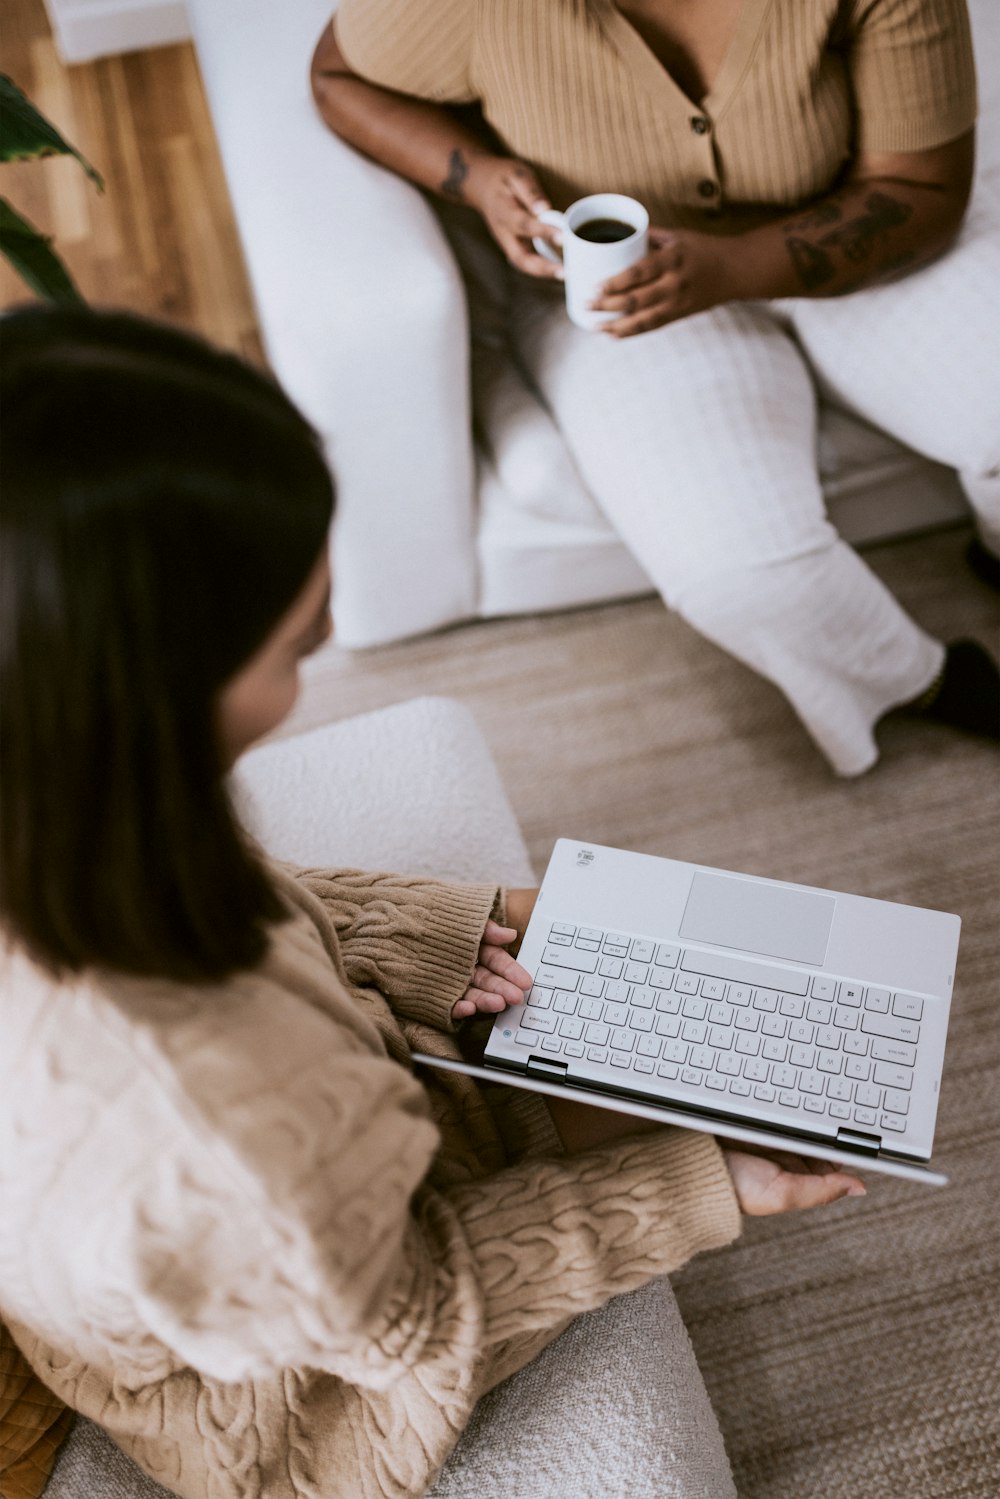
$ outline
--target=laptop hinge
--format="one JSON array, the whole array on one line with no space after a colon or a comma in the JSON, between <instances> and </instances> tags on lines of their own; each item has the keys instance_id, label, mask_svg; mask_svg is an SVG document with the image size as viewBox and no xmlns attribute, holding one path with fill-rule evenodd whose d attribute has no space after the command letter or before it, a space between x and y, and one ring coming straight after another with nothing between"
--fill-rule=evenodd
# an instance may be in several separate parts
<instances>
[{"instance_id":1,"label":"laptop hinge","mask_svg":"<svg viewBox=\"0 0 1000 1499\"><path fill-rule=\"evenodd\" d=\"M528 1058L525 1070L526 1075L558 1081L566 1081L568 1070L568 1064L533 1055Z\"/></svg>"},{"instance_id":2,"label":"laptop hinge","mask_svg":"<svg viewBox=\"0 0 1000 1499\"><path fill-rule=\"evenodd\" d=\"M881 1146L881 1136L848 1129L840 1128L837 1133L837 1144L852 1150L862 1151L873 1156L878 1156Z\"/></svg>"}]
</instances>

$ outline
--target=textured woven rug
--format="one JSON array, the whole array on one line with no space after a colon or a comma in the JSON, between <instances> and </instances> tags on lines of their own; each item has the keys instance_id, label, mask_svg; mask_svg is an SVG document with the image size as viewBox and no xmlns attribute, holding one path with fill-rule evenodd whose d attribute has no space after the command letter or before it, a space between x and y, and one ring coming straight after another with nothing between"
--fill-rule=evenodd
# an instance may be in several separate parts
<instances>
[{"instance_id":1,"label":"textured woven rug","mask_svg":"<svg viewBox=\"0 0 1000 1499\"><path fill-rule=\"evenodd\" d=\"M835 781L776 691L715 650L651 599L551 617L490 622L350 657L332 648L314 662L293 729L427 692L442 692L470 702L490 741L536 863L543 868L555 836L574 836L761 874L956 911L964 922L934 1161L952 1176L949 1188L935 1189L869 1177L869 1196L818 1213L749 1223L738 1245L695 1261L674 1279L677 1295L716 1408L742 1499L995 1499L1000 1490L1000 759L994 749L927 724L888 720L879 734L885 755L875 770L856 782ZM969 533L958 530L875 549L867 558L917 618L942 639L971 633L996 650L1000 644L1000 600L966 570L962 555Z\"/></svg>"}]
</instances>

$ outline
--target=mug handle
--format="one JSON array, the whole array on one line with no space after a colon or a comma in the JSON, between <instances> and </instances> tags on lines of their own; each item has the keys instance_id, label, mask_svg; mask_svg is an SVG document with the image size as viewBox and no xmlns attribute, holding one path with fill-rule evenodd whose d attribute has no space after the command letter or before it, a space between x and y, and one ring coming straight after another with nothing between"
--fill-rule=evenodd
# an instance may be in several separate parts
<instances>
[{"instance_id":1,"label":"mug handle","mask_svg":"<svg viewBox=\"0 0 1000 1499\"><path fill-rule=\"evenodd\" d=\"M562 255L546 240L533 236L532 243L536 251L546 259L558 264L562 264ZM553 209L544 211L536 216L539 221L554 226L565 232L566 228L565 214Z\"/></svg>"}]
</instances>

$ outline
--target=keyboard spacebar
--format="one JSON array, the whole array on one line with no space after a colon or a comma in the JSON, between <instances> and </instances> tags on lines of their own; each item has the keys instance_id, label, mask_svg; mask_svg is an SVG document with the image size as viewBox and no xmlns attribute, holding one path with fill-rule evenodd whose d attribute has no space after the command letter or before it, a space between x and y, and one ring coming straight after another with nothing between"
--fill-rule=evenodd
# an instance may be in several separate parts
<instances>
[{"instance_id":1,"label":"keyboard spacebar","mask_svg":"<svg viewBox=\"0 0 1000 1499\"><path fill-rule=\"evenodd\" d=\"M682 958L680 966L683 970L715 978L753 984L803 996L808 993L810 975L738 958L729 958L723 955L686 951Z\"/></svg>"}]
</instances>

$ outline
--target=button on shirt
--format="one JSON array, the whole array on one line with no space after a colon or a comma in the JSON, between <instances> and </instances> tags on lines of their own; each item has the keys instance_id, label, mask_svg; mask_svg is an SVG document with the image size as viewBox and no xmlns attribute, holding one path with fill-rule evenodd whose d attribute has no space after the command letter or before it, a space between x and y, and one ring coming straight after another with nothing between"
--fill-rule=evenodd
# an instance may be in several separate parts
<instances>
[{"instance_id":1,"label":"button on shirt","mask_svg":"<svg viewBox=\"0 0 1000 1499\"><path fill-rule=\"evenodd\" d=\"M975 84L967 14L963 0L911 0L904 12L895 0L744 0L730 45L707 95L690 100L612 0L550 0L528 5L515 0L343 0L335 18L336 37L350 66L370 82L441 103L480 101L485 116L512 156L530 162L555 206L564 208L581 196L600 191L620 191L642 200L654 224L725 230L766 219L829 190L854 148L911 152L942 144L969 130L975 120Z\"/></svg>"}]
</instances>

